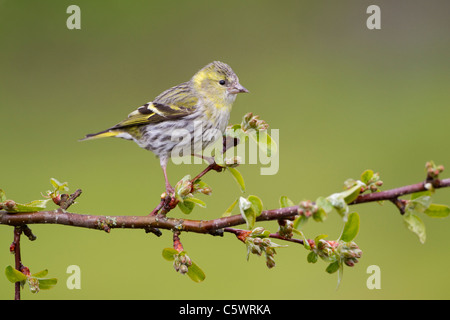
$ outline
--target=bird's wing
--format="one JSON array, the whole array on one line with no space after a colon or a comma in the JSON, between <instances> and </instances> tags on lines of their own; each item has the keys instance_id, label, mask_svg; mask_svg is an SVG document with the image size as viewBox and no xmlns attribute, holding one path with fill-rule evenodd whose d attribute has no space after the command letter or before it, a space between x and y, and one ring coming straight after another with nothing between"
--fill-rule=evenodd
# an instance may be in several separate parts
<instances>
[{"instance_id":1,"label":"bird's wing","mask_svg":"<svg viewBox=\"0 0 450 320\"><path fill-rule=\"evenodd\" d=\"M186 108L182 108L175 106L170 106L152 102L150 102L140 107L136 110L129 114L127 118L119 123L110 129L116 129L133 126L139 125L154 124L162 122L168 120L172 120L181 118L186 116L190 114L191 110Z\"/></svg>"},{"instance_id":2,"label":"bird's wing","mask_svg":"<svg viewBox=\"0 0 450 320\"><path fill-rule=\"evenodd\" d=\"M150 124L154 124L169 120L179 119L191 114L195 111L199 99L191 92L187 82L177 86L176 86L165 91L161 94L152 102L147 103L140 107L136 110L129 114L127 118L110 129L117 129L132 126Z\"/></svg>"}]
</instances>

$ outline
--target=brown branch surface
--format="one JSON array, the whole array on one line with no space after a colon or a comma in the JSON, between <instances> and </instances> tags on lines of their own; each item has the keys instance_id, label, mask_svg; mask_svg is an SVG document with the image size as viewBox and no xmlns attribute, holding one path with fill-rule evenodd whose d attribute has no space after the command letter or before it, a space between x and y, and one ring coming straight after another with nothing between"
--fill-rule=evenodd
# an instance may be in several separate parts
<instances>
[{"instance_id":1,"label":"brown branch surface","mask_svg":"<svg viewBox=\"0 0 450 320\"><path fill-rule=\"evenodd\" d=\"M4 211L0 211L0 225L21 226L28 224L56 224L109 231L115 228L140 229L151 230L159 229L174 230L216 235L223 235L223 229L239 225L245 224L244 218L240 215L234 215L211 220L191 220L179 218L170 218L163 214L140 216L104 216L72 213L61 210L53 210L30 213L19 213L11 214ZM428 181L374 193L370 193L361 195L354 201L350 205L386 200L391 201L395 201L398 197L409 194L427 190L426 184L430 182L435 189L450 187L450 178L447 179ZM266 221L284 219L293 219L303 212L297 206L262 211L255 221Z\"/></svg>"}]
</instances>

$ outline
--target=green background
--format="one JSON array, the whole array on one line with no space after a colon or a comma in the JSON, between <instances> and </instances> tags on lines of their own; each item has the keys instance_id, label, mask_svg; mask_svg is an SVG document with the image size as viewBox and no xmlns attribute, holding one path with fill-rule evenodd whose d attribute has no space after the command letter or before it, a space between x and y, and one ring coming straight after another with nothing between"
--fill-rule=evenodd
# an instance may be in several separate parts
<instances>
[{"instance_id":1,"label":"green background","mask_svg":"<svg viewBox=\"0 0 450 320\"><path fill-rule=\"evenodd\" d=\"M450 167L449 130L450 102L450 26L448 1L46 1L4 1L0 2L0 185L9 197L21 203L40 198L40 193L50 189L50 177L69 182L70 189L83 188L83 194L70 212L103 215L146 215L157 203L164 184L159 162L152 154L125 140L115 139L78 142L85 134L102 130L119 122L130 112L169 87L188 80L197 70L213 60L221 60L231 65L250 94L240 95L234 106L230 122L239 123L243 115L251 110L280 132L279 152L280 168L275 176L261 176L259 165L244 165L239 168L247 183L247 193L261 196L265 209L277 208L280 195L286 195L296 202L340 191L346 178L358 178L361 172L369 168L381 174L385 189L420 182L425 178L424 164L428 159ZM232 235L226 234L223 238L187 233L180 235L186 251L206 273L206 280L199 284L175 272L170 263L161 257L162 248L172 246L171 231L158 238L141 230L113 230L110 234L100 231L54 225L30 226L39 239L33 242L22 239L22 261L33 273L45 268L60 281L54 289L33 295L26 288L21 295L25 299L430 299L450 299L448 232L450 220L421 217L426 224L428 238L424 245L405 227L397 209L389 203L381 205L374 203L353 207L361 216L361 229L356 241L364 252L359 264L352 268L346 267L341 287L336 291L336 275L326 274L323 260L314 265L306 263L307 251L297 244L278 249L275 268L268 270L263 257L251 256L247 263L245 246ZM212 172L204 179L213 189L213 195L200 197L209 205L206 209L196 208L188 219L211 219L219 217L241 193L229 174ZM309 222L304 229L309 239L326 232L331 240L338 238L344 223L334 211L325 223ZM14 230L10 227L0 226L0 268L14 264L14 257L8 252ZM203 165L168 165L169 177L173 184L185 175L199 173ZM381 31L366 28L367 8L371 3L381 6ZM68 30L66 9L72 3L81 7L81 30ZM68 290L66 267L75 264L81 267L81 290ZM366 268L377 264L381 269L381 290L368 290ZM4 276L0 276L0 299L13 299L14 289ZM450 204L450 190L443 189L434 194L434 202ZM274 233L277 229L276 223L261 223ZM177 208L170 216L184 217Z\"/></svg>"}]
</instances>

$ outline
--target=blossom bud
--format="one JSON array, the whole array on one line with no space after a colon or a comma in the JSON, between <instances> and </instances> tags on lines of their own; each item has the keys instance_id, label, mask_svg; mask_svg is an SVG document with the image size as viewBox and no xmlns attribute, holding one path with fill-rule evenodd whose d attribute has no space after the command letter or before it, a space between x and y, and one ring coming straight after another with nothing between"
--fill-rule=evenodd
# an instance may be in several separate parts
<instances>
[{"instance_id":1,"label":"blossom bud","mask_svg":"<svg viewBox=\"0 0 450 320\"><path fill-rule=\"evenodd\" d=\"M188 271L188 266L187 266L183 264L180 266L179 272L182 274L186 274Z\"/></svg>"},{"instance_id":2,"label":"blossom bud","mask_svg":"<svg viewBox=\"0 0 450 320\"><path fill-rule=\"evenodd\" d=\"M273 257L271 256L267 256L266 260L266 264L268 268L272 268L275 267L275 261Z\"/></svg>"}]
</instances>

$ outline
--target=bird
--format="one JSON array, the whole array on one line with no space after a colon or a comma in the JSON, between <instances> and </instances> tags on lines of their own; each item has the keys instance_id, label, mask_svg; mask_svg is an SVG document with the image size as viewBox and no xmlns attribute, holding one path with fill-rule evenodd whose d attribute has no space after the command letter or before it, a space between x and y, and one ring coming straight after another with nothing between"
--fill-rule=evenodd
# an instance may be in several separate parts
<instances>
[{"instance_id":1,"label":"bird","mask_svg":"<svg viewBox=\"0 0 450 320\"><path fill-rule=\"evenodd\" d=\"M110 128L93 134L87 134L81 141L110 137L120 138L133 141L140 147L153 152L159 159L165 181L165 190L169 195L174 193L174 189L170 184L167 174L167 165L175 150L189 150L190 154L183 155L193 155L200 150L193 150L194 146L200 146L202 152L209 145L222 136L228 124L233 103L238 93L249 93L247 89L240 84L238 76L228 64L218 61L213 61L202 68L188 81L172 87L164 91L151 101L142 105L128 115L127 118Z\"/></svg>"}]
</instances>

